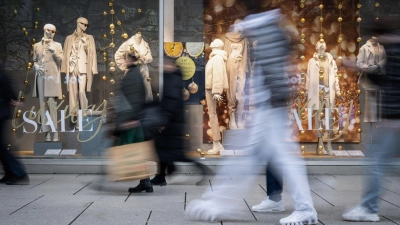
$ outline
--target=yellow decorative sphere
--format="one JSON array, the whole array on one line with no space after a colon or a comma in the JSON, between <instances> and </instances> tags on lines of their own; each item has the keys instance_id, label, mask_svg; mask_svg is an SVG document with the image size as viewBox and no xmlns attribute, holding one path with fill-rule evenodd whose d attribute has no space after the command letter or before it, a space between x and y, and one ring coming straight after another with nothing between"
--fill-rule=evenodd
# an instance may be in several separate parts
<instances>
[{"instance_id":1,"label":"yellow decorative sphere","mask_svg":"<svg viewBox=\"0 0 400 225\"><path fill-rule=\"evenodd\" d=\"M340 136L343 132L342 131L342 130L339 130L338 134L339 133Z\"/></svg>"},{"instance_id":2,"label":"yellow decorative sphere","mask_svg":"<svg viewBox=\"0 0 400 225\"><path fill-rule=\"evenodd\" d=\"M302 91L299 93L303 96L306 94L304 93L306 92Z\"/></svg>"},{"instance_id":3,"label":"yellow decorative sphere","mask_svg":"<svg viewBox=\"0 0 400 225\"><path fill-rule=\"evenodd\" d=\"M305 38L305 34L302 33L300 36L303 40Z\"/></svg>"},{"instance_id":4,"label":"yellow decorative sphere","mask_svg":"<svg viewBox=\"0 0 400 225\"><path fill-rule=\"evenodd\" d=\"M304 8L305 6L304 2L303 4L302 2L300 5L300 8Z\"/></svg>"},{"instance_id":5,"label":"yellow decorative sphere","mask_svg":"<svg viewBox=\"0 0 400 225\"><path fill-rule=\"evenodd\" d=\"M110 67L114 67L115 66L115 62L110 62L109 65Z\"/></svg>"},{"instance_id":6,"label":"yellow decorative sphere","mask_svg":"<svg viewBox=\"0 0 400 225\"><path fill-rule=\"evenodd\" d=\"M143 11L139 8L138 11L140 13Z\"/></svg>"},{"instance_id":7,"label":"yellow decorative sphere","mask_svg":"<svg viewBox=\"0 0 400 225\"><path fill-rule=\"evenodd\" d=\"M121 12L123 14L126 12L125 9L122 9Z\"/></svg>"},{"instance_id":8,"label":"yellow decorative sphere","mask_svg":"<svg viewBox=\"0 0 400 225\"><path fill-rule=\"evenodd\" d=\"M363 93L362 92L361 89L358 89L357 92L359 94Z\"/></svg>"},{"instance_id":9,"label":"yellow decorative sphere","mask_svg":"<svg viewBox=\"0 0 400 225\"><path fill-rule=\"evenodd\" d=\"M107 57L103 57L103 61L106 62L107 61Z\"/></svg>"},{"instance_id":10,"label":"yellow decorative sphere","mask_svg":"<svg viewBox=\"0 0 400 225\"><path fill-rule=\"evenodd\" d=\"M106 57L107 56L107 52L103 52L103 56Z\"/></svg>"},{"instance_id":11,"label":"yellow decorative sphere","mask_svg":"<svg viewBox=\"0 0 400 225\"><path fill-rule=\"evenodd\" d=\"M32 38L32 42L35 43L36 41L36 39L34 38Z\"/></svg>"},{"instance_id":12,"label":"yellow decorative sphere","mask_svg":"<svg viewBox=\"0 0 400 225\"><path fill-rule=\"evenodd\" d=\"M338 38L338 42L341 43L342 42L342 38Z\"/></svg>"},{"instance_id":13,"label":"yellow decorative sphere","mask_svg":"<svg viewBox=\"0 0 400 225\"><path fill-rule=\"evenodd\" d=\"M324 7L323 3L322 5L321 3L319 6L320 9L323 9Z\"/></svg>"},{"instance_id":14,"label":"yellow decorative sphere","mask_svg":"<svg viewBox=\"0 0 400 225\"><path fill-rule=\"evenodd\" d=\"M123 38L126 39L130 36L125 32L124 34L123 32Z\"/></svg>"},{"instance_id":15,"label":"yellow decorative sphere","mask_svg":"<svg viewBox=\"0 0 400 225\"><path fill-rule=\"evenodd\" d=\"M109 2L109 7L112 7L113 5L113 3L111 2Z\"/></svg>"},{"instance_id":16,"label":"yellow decorative sphere","mask_svg":"<svg viewBox=\"0 0 400 225\"><path fill-rule=\"evenodd\" d=\"M342 7L342 4L339 4L338 7L338 9L342 9L343 5Z\"/></svg>"},{"instance_id":17,"label":"yellow decorative sphere","mask_svg":"<svg viewBox=\"0 0 400 225\"><path fill-rule=\"evenodd\" d=\"M110 78L110 83L113 84L115 84L115 80L112 78L111 80Z\"/></svg>"},{"instance_id":18,"label":"yellow decorative sphere","mask_svg":"<svg viewBox=\"0 0 400 225\"><path fill-rule=\"evenodd\" d=\"M110 67L109 70L110 72L114 72L115 71L115 67Z\"/></svg>"},{"instance_id":19,"label":"yellow decorative sphere","mask_svg":"<svg viewBox=\"0 0 400 225\"><path fill-rule=\"evenodd\" d=\"M28 80L24 80L23 84L24 82L24 85L26 85L28 84Z\"/></svg>"},{"instance_id":20,"label":"yellow decorative sphere","mask_svg":"<svg viewBox=\"0 0 400 225\"><path fill-rule=\"evenodd\" d=\"M40 23L37 21L35 21L34 24L37 25Z\"/></svg>"},{"instance_id":21,"label":"yellow decorative sphere","mask_svg":"<svg viewBox=\"0 0 400 225\"><path fill-rule=\"evenodd\" d=\"M107 78L104 74L104 76L102 76L102 80L105 81L107 80Z\"/></svg>"},{"instance_id":22,"label":"yellow decorative sphere","mask_svg":"<svg viewBox=\"0 0 400 225\"><path fill-rule=\"evenodd\" d=\"M115 27L116 26L112 23L109 25L110 29L114 29Z\"/></svg>"},{"instance_id":23,"label":"yellow decorative sphere","mask_svg":"<svg viewBox=\"0 0 400 225\"><path fill-rule=\"evenodd\" d=\"M361 42L362 38L361 40L361 37L358 37L357 40L357 42Z\"/></svg>"},{"instance_id":24,"label":"yellow decorative sphere","mask_svg":"<svg viewBox=\"0 0 400 225\"><path fill-rule=\"evenodd\" d=\"M108 37L106 33L104 33L103 36L104 40L105 39Z\"/></svg>"},{"instance_id":25,"label":"yellow decorative sphere","mask_svg":"<svg viewBox=\"0 0 400 225\"><path fill-rule=\"evenodd\" d=\"M343 150L343 148L340 144L340 146L338 146L338 150Z\"/></svg>"},{"instance_id":26,"label":"yellow decorative sphere","mask_svg":"<svg viewBox=\"0 0 400 225\"><path fill-rule=\"evenodd\" d=\"M342 78L342 74L340 73L338 73L338 78Z\"/></svg>"},{"instance_id":27,"label":"yellow decorative sphere","mask_svg":"<svg viewBox=\"0 0 400 225\"><path fill-rule=\"evenodd\" d=\"M357 115L361 115L362 114L361 110L357 110Z\"/></svg>"},{"instance_id":28,"label":"yellow decorative sphere","mask_svg":"<svg viewBox=\"0 0 400 225\"><path fill-rule=\"evenodd\" d=\"M360 128L356 130L358 131L356 132L361 133L362 131L362 129Z\"/></svg>"},{"instance_id":29,"label":"yellow decorative sphere","mask_svg":"<svg viewBox=\"0 0 400 225\"><path fill-rule=\"evenodd\" d=\"M320 39L323 39L324 37L324 35L322 33L319 35Z\"/></svg>"},{"instance_id":30,"label":"yellow decorative sphere","mask_svg":"<svg viewBox=\"0 0 400 225\"><path fill-rule=\"evenodd\" d=\"M377 8L380 6L379 2L377 2L373 5Z\"/></svg>"},{"instance_id":31,"label":"yellow decorative sphere","mask_svg":"<svg viewBox=\"0 0 400 225\"><path fill-rule=\"evenodd\" d=\"M17 131L14 127L12 130L12 133L14 133L14 135Z\"/></svg>"},{"instance_id":32,"label":"yellow decorative sphere","mask_svg":"<svg viewBox=\"0 0 400 225\"><path fill-rule=\"evenodd\" d=\"M319 74L321 75L324 74L324 70L319 70Z\"/></svg>"},{"instance_id":33,"label":"yellow decorative sphere","mask_svg":"<svg viewBox=\"0 0 400 225\"><path fill-rule=\"evenodd\" d=\"M151 82L151 78L149 76L148 78L147 76L146 81Z\"/></svg>"},{"instance_id":34,"label":"yellow decorative sphere","mask_svg":"<svg viewBox=\"0 0 400 225\"><path fill-rule=\"evenodd\" d=\"M35 24L34 29L38 29L38 26L36 25Z\"/></svg>"},{"instance_id":35,"label":"yellow decorative sphere","mask_svg":"<svg viewBox=\"0 0 400 225\"><path fill-rule=\"evenodd\" d=\"M305 39L301 39L301 41L300 39L301 43L305 43Z\"/></svg>"},{"instance_id":36,"label":"yellow decorative sphere","mask_svg":"<svg viewBox=\"0 0 400 225\"><path fill-rule=\"evenodd\" d=\"M320 39L319 41L320 43L324 43L325 42L324 39Z\"/></svg>"},{"instance_id":37,"label":"yellow decorative sphere","mask_svg":"<svg viewBox=\"0 0 400 225\"><path fill-rule=\"evenodd\" d=\"M318 145L318 148L321 152L323 148L324 147L320 145L319 147Z\"/></svg>"},{"instance_id":38,"label":"yellow decorative sphere","mask_svg":"<svg viewBox=\"0 0 400 225\"><path fill-rule=\"evenodd\" d=\"M30 68L32 66L32 62L28 62L27 66L28 65Z\"/></svg>"},{"instance_id":39,"label":"yellow decorative sphere","mask_svg":"<svg viewBox=\"0 0 400 225\"><path fill-rule=\"evenodd\" d=\"M305 22L305 18L301 18L300 22L301 20L301 23L303 23Z\"/></svg>"},{"instance_id":40,"label":"yellow decorative sphere","mask_svg":"<svg viewBox=\"0 0 400 225\"><path fill-rule=\"evenodd\" d=\"M379 19L379 17L376 17L375 20L378 21Z\"/></svg>"},{"instance_id":41,"label":"yellow decorative sphere","mask_svg":"<svg viewBox=\"0 0 400 225\"><path fill-rule=\"evenodd\" d=\"M301 135L304 135L305 133L304 129L303 131L302 129L300 132Z\"/></svg>"},{"instance_id":42,"label":"yellow decorative sphere","mask_svg":"<svg viewBox=\"0 0 400 225\"><path fill-rule=\"evenodd\" d=\"M342 22L343 18L341 16L339 17L338 18L338 22Z\"/></svg>"},{"instance_id":43,"label":"yellow decorative sphere","mask_svg":"<svg viewBox=\"0 0 400 225\"><path fill-rule=\"evenodd\" d=\"M22 31L24 31L25 33L26 29L25 26L24 28L23 26Z\"/></svg>"},{"instance_id":44,"label":"yellow decorative sphere","mask_svg":"<svg viewBox=\"0 0 400 225\"><path fill-rule=\"evenodd\" d=\"M305 56L303 54L300 58L301 60L305 60Z\"/></svg>"},{"instance_id":45,"label":"yellow decorative sphere","mask_svg":"<svg viewBox=\"0 0 400 225\"><path fill-rule=\"evenodd\" d=\"M319 20L321 22L323 22L324 18L323 20L323 17L320 17Z\"/></svg>"},{"instance_id":46,"label":"yellow decorative sphere","mask_svg":"<svg viewBox=\"0 0 400 225\"><path fill-rule=\"evenodd\" d=\"M303 144L301 147L302 152L303 151L305 150L305 146Z\"/></svg>"},{"instance_id":47,"label":"yellow decorative sphere","mask_svg":"<svg viewBox=\"0 0 400 225\"><path fill-rule=\"evenodd\" d=\"M112 8L110 11L111 16L112 15L116 13L115 12Z\"/></svg>"},{"instance_id":48,"label":"yellow decorative sphere","mask_svg":"<svg viewBox=\"0 0 400 225\"><path fill-rule=\"evenodd\" d=\"M109 46L112 48L116 47L115 46L115 45L112 41Z\"/></svg>"},{"instance_id":49,"label":"yellow decorative sphere","mask_svg":"<svg viewBox=\"0 0 400 225\"><path fill-rule=\"evenodd\" d=\"M322 117L325 115L322 111L320 114L321 118Z\"/></svg>"},{"instance_id":50,"label":"yellow decorative sphere","mask_svg":"<svg viewBox=\"0 0 400 225\"><path fill-rule=\"evenodd\" d=\"M342 56L340 56L339 55L338 60L342 60Z\"/></svg>"},{"instance_id":51,"label":"yellow decorative sphere","mask_svg":"<svg viewBox=\"0 0 400 225\"><path fill-rule=\"evenodd\" d=\"M25 97L23 96L21 96L20 100L23 101L25 100Z\"/></svg>"},{"instance_id":52,"label":"yellow decorative sphere","mask_svg":"<svg viewBox=\"0 0 400 225\"><path fill-rule=\"evenodd\" d=\"M114 92L110 92L110 96L114 96Z\"/></svg>"},{"instance_id":53,"label":"yellow decorative sphere","mask_svg":"<svg viewBox=\"0 0 400 225\"><path fill-rule=\"evenodd\" d=\"M62 99L65 100L66 98L66 96L64 95L62 95Z\"/></svg>"},{"instance_id":54,"label":"yellow decorative sphere","mask_svg":"<svg viewBox=\"0 0 400 225\"><path fill-rule=\"evenodd\" d=\"M15 9L13 12L15 16L18 12L16 9Z\"/></svg>"},{"instance_id":55,"label":"yellow decorative sphere","mask_svg":"<svg viewBox=\"0 0 400 225\"><path fill-rule=\"evenodd\" d=\"M189 84L188 89L191 94L193 94L197 93L198 89L198 86L193 80L191 84Z\"/></svg>"},{"instance_id":56,"label":"yellow decorative sphere","mask_svg":"<svg viewBox=\"0 0 400 225\"><path fill-rule=\"evenodd\" d=\"M358 17L357 20L357 22L361 22L362 21L361 17Z\"/></svg>"},{"instance_id":57,"label":"yellow decorative sphere","mask_svg":"<svg viewBox=\"0 0 400 225\"><path fill-rule=\"evenodd\" d=\"M103 13L104 17L105 16L108 14L105 10Z\"/></svg>"},{"instance_id":58,"label":"yellow decorative sphere","mask_svg":"<svg viewBox=\"0 0 400 225\"><path fill-rule=\"evenodd\" d=\"M122 22L118 20L117 22L117 26L118 24L119 26L123 23Z\"/></svg>"},{"instance_id":59,"label":"yellow decorative sphere","mask_svg":"<svg viewBox=\"0 0 400 225\"><path fill-rule=\"evenodd\" d=\"M357 4L357 8L361 9L360 8L363 6L361 4Z\"/></svg>"},{"instance_id":60,"label":"yellow decorative sphere","mask_svg":"<svg viewBox=\"0 0 400 225\"><path fill-rule=\"evenodd\" d=\"M36 10L38 13L40 10L40 8L37 7Z\"/></svg>"},{"instance_id":61,"label":"yellow decorative sphere","mask_svg":"<svg viewBox=\"0 0 400 225\"><path fill-rule=\"evenodd\" d=\"M324 78L323 74L322 76L321 74L319 77L320 80L323 80Z\"/></svg>"},{"instance_id":62,"label":"yellow decorative sphere","mask_svg":"<svg viewBox=\"0 0 400 225\"><path fill-rule=\"evenodd\" d=\"M320 95L323 95L324 93L323 89L322 91L321 89L319 92Z\"/></svg>"}]
</instances>

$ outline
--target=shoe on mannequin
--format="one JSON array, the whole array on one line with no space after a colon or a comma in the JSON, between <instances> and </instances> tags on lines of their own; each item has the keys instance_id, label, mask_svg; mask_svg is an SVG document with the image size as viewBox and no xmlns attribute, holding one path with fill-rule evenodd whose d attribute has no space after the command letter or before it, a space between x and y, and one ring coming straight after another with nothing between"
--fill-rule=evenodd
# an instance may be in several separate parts
<instances>
[{"instance_id":1,"label":"shoe on mannequin","mask_svg":"<svg viewBox=\"0 0 400 225\"><path fill-rule=\"evenodd\" d=\"M322 153L323 155L327 155L328 154L328 150L327 152L324 146L323 139L324 138L320 137L318 139L318 144L316 150L317 156L319 151L319 146L322 146Z\"/></svg>"},{"instance_id":2,"label":"shoe on mannequin","mask_svg":"<svg viewBox=\"0 0 400 225\"><path fill-rule=\"evenodd\" d=\"M59 140L58 132L55 132L53 138L53 142L58 142Z\"/></svg>"},{"instance_id":3,"label":"shoe on mannequin","mask_svg":"<svg viewBox=\"0 0 400 225\"><path fill-rule=\"evenodd\" d=\"M50 132L47 132L45 141L47 142L51 142L51 136Z\"/></svg>"},{"instance_id":4,"label":"shoe on mannequin","mask_svg":"<svg viewBox=\"0 0 400 225\"><path fill-rule=\"evenodd\" d=\"M214 141L213 143L213 147L212 149L207 151L207 154L212 155L216 154L223 150L224 150L224 148L220 142L221 141Z\"/></svg>"},{"instance_id":5,"label":"shoe on mannequin","mask_svg":"<svg viewBox=\"0 0 400 225\"><path fill-rule=\"evenodd\" d=\"M327 142L327 147L326 147L328 155L334 155L333 149L332 146L332 142L330 141Z\"/></svg>"},{"instance_id":6,"label":"shoe on mannequin","mask_svg":"<svg viewBox=\"0 0 400 225\"><path fill-rule=\"evenodd\" d=\"M229 124L229 129L238 129L236 122L235 114L236 113L232 112L228 115L230 115Z\"/></svg>"}]
</instances>

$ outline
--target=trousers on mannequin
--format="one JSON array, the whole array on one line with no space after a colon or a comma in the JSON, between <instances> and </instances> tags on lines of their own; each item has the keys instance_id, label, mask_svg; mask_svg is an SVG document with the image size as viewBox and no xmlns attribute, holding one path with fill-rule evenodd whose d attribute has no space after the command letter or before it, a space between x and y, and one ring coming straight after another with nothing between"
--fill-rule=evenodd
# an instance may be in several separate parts
<instances>
[{"instance_id":1,"label":"trousers on mannequin","mask_svg":"<svg viewBox=\"0 0 400 225\"><path fill-rule=\"evenodd\" d=\"M227 61L227 72L229 85L229 89L227 91L228 108L230 117L229 124L229 129L243 129L244 127L243 117L244 107L245 92L244 91L246 78L246 74L241 66L241 61L237 59L233 58L229 58Z\"/></svg>"},{"instance_id":2,"label":"trousers on mannequin","mask_svg":"<svg viewBox=\"0 0 400 225\"><path fill-rule=\"evenodd\" d=\"M319 146L322 146L322 150L321 150L323 155L334 155L331 140L326 141L328 142L327 143L326 147L324 146L323 139L324 133L327 133L328 139L332 138L332 130L330 127L326 129L326 124L322 123L319 118L319 117L318 113L315 117L316 126L317 130L318 143L317 145L316 152L318 155L319 151ZM325 108L332 108L331 104L326 104L329 103L329 93L324 96L326 97L320 97L320 105L322 105L321 109L325 114ZM328 117L330 126L333 124L333 118L331 114L331 110L328 110L329 114L324 117ZM323 132L320 131L321 128L325 128Z\"/></svg>"},{"instance_id":3,"label":"trousers on mannequin","mask_svg":"<svg viewBox=\"0 0 400 225\"><path fill-rule=\"evenodd\" d=\"M213 95L211 89L206 89L206 99L208 108L208 112L210 121L212 135L213 141L213 147L212 149L207 151L208 154L216 154L220 151L225 149L223 147L220 142L221 138L218 120L216 109L217 105L216 104L217 100L213 98Z\"/></svg>"},{"instance_id":4,"label":"trousers on mannequin","mask_svg":"<svg viewBox=\"0 0 400 225\"><path fill-rule=\"evenodd\" d=\"M83 116L87 115L86 114L86 110L88 109L88 101L86 96L86 92L87 74L81 74L73 72L70 75L68 83L69 96L69 100L70 114L74 114L74 111L81 109L83 110Z\"/></svg>"},{"instance_id":5,"label":"trousers on mannequin","mask_svg":"<svg viewBox=\"0 0 400 225\"><path fill-rule=\"evenodd\" d=\"M41 111L41 120L42 126L41 131L45 133L46 133L46 137L45 141L48 142L52 141L51 136L51 130L49 125L44 125L47 123L46 112L47 111L49 111L50 117L54 125L55 130L53 138L54 143L55 142L59 141L59 137L57 129L57 103L54 97L47 97L47 102L45 101L46 99L44 96L44 82L45 78L44 75L40 75L37 80L38 91L39 99L40 106L43 107Z\"/></svg>"}]
</instances>

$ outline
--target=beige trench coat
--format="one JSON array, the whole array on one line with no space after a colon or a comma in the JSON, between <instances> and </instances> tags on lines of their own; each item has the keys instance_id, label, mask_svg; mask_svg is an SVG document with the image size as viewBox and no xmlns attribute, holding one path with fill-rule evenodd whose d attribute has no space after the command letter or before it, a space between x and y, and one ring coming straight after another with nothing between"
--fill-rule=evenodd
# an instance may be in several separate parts
<instances>
[{"instance_id":1,"label":"beige trench coat","mask_svg":"<svg viewBox=\"0 0 400 225\"><path fill-rule=\"evenodd\" d=\"M320 67L318 58L317 53L314 53L314 57L309 60L308 65L306 79L306 88L309 102L307 108L312 108L314 104L314 110L318 110L320 105L319 94L320 87L319 86L319 76ZM339 82L337 74L338 69L335 61L330 53L325 53L329 62L329 69L328 67L329 75L329 96L330 104L335 104L335 94L340 92Z\"/></svg>"},{"instance_id":2,"label":"beige trench coat","mask_svg":"<svg viewBox=\"0 0 400 225\"><path fill-rule=\"evenodd\" d=\"M62 82L60 73L60 69L63 57L63 52L61 44L52 40L49 42L54 44L55 48L55 52L51 53L49 50L45 50L44 44L44 40L34 44L34 49L33 60L34 64L38 64L40 68L44 70L45 79L44 86L44 97L58 97L60 100L62 97L62 91L61 84ZM35 81L33 85L33 90L32 97L39 97L37 87L38 71L35 74Z\"/></svg>"},{"instance_id":3,"label":"beige trench coat","mask_svg":"<svg viewBox=\"0 0 400 225\"><path fill-rule=\"evenodd\" d=\"M96 49L94 39L92 35L84 34L83 34L88 40L89 41L88 46L88 52L86 65L87 83L87 84L86 88L87 92L91 92L91 88L93 80L93 75L98 74ZM66 79L68 83L69 80L69 74L73 71L69 71L70 56L72 51L72 48L75 37L75 32L74 34L67 36L67 37L64 44L64 58L62 62L61 71L61 72L66 74Z\"/></svg>"},{"instance_id":4,"label":"beige trench coat","mask_svg":"<svg viewBox=\"0 0 400 225\"><path fill-rule=\"evenodd\" d=\"M361 74L358 81L358 84L364 87L365 90L376 90L380 89L375 85L371 83L367 77L366 70L370 64L371 65L375 65L375 55L378 54L378 61L377 65L379 65L381 73L385 75L386 53L384 47L378 43L378 53L375 53L371 42L367 41L360 49L357 58L357 66L360 70Z\"/></svg>"}]
</instances>

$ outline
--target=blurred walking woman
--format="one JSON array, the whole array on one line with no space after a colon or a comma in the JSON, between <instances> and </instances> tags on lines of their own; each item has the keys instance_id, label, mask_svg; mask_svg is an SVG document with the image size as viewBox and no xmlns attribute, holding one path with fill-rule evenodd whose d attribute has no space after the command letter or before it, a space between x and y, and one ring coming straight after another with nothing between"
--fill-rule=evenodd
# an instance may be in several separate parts
<instances>
[{"instance_id":1,"label":"blurred walking woman","mask_svg":"<svg viewBox=\"0 0 400 225\"><path fill-rule=\"evenodd\" d=\"M143 83L143 79L140 72L140 66L139 54L135 51L127 54L125 58L127 66L127 71L122 80L120 97L117 110L116 127L118 139L117 141L117 145L122 145L141 142L151 139L151 135L148 135L140 125L135 126L134 124L140 119L140 115L145 105L145 87ZM129 188L129 192L140 192L144 191L149 192L153 192L153 188L149 178L140 180L140 184L134 188Z\"/></svg>"}]
</instances>

